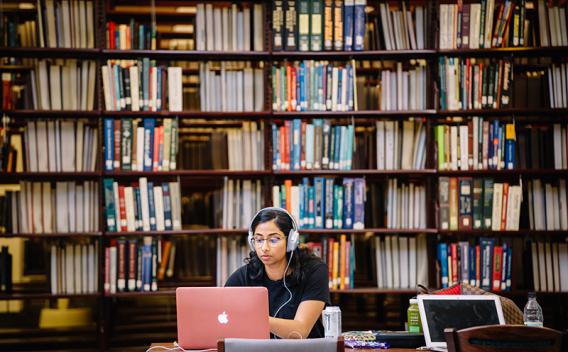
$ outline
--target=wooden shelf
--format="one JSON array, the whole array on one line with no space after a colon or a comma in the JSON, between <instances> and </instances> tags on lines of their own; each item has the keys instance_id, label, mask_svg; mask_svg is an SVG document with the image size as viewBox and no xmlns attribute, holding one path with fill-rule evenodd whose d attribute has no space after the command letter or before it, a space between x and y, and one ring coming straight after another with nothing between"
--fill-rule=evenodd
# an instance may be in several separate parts
<instances>
[{"instance_id":1,"label":"wooden shelf","mask_svg":"<svg viewBox=\"0 0 568 352\"><path fill-rule=\"evenodd\" d=\"M389 118L424 117L422 116L436 115L436 110L432 109L428 109L424 110L416 110L394 111L383 111L375 110L353 111L340 112L324 111L313 111L291 112L272 112L273 117L294 119L299 118L332 118L343 117L366 118L370 117L375 118L381 118L379 117Z\"/></svg>"},{"instance_id":2,"label":"wooden shelf","mask_svg":"<svg viewBox=\"0 0 568 352\"><path fill-rule=\"evenodd\" d=\"M498 56L512 56L516 57L537 56L558 56L565 57L568 51L568 47L564 46L560 46L558 47L529 47L496 48L478 49L441 49L437 50L437 54L443 56L457 56L478 57L489 56L493 57Z\"/></svg>"},{"instance_id":3,"label":"wooden shelf","mask_svg":"<svg viewBox=\"0 0 568 352\"><path fill-rule=\"evenodd\" d=\"M433 228L419 229L397 229L375 228L370 228L366 229L362 229L358 230L354 229L299 229L300 234L313 235L329 235L352 234L370 234L368 233L377 234L435 234L439 231Z\"/></svg>"},{"instance_id":4,"label":"wooden shelf","mask_svg":"<svg viewBox=\"0 0 568 352\"><path fill-rule=\"evenodd\" d=\"M465 176L519 176L517 175L529 176L568 175L568 169L562 169L558 170L554 169L506 169L504 170L440 170L436 172L438 176L450 176L454 177Z\"/></svg>"},{"instance_id":5,"label":"wooden shelf","mask_svg":"<svg viewBox=\"0 0 568 352\"><path fill-rule=\"evenodd\" d=\"M97 110L28 110L21 109L23 110L2 110L1 112L6 115L14 117L29 118L75 118L94 117L98 117L101 113Z\"/></svg>"},{"instance_id":6,"label":"wooden shelf","mask_svg":"<svg viewBox=\"0 0 568 352\"><path fill-rule=\"evenodd\" d=\"M181 50L126 50L102 49L102 57L106 59L133 59L143 57L147 57L153 59L164 59L185 61L200 60L212 61L233 60L263 60L269 58L269 53L266 51L245 51L235 52L213 51Z\"/></svg>"},{"instance_id":7,"label":"wooden shelf","mask_svg":"<svg viewBox=\"0 0 568 352\"><path fill-rule=\"evenodd\" d=\"M283 170L273 171L274 176L285 177L293 177L325 175L350 176L359 176L357 175L366 176L422 176L433 175L437 173L436 169L413 170L386 170L364 169L357 169L355 170L296 170L298 171L290 170Z\"/></svg>"},{"instance_id":8,"label":"wooden shelf","mask_svg":"<svg viewBox=\"0 0 568 352\"><path fill-rule=\"evenodd\" d=\"M522 229L518 231L502 230L504 231L480 230L438 230L438 233L442 235L456 236L460 235L475 236L498 237L504 237L527 236L533 236L538 237L547 236L560 237L558 238L568 237L568 231L554 230L532 230Z\"/></svg>"},{"instance_id":9,"label":"wooden shelf","mask_svg":"<svg viewBox=\"0 0 568 352\"><path fill-rule=\"evenodd\" d=\"M227 176L238 177L247 177L254 178L271 175L271 170L177 170L175 171L162 171L154 172L146 171L148 172L140 171L119 171L105 172L103 177L123 178L146 177L150 178L165 177L179 177L183 178L202 177L223 177Z\"/></svg>"},{"instance_id":10,"label":"wooden shelf","mask_svg":"<svg viewBox=\"0 0 568 352\"><path fill-rule=\"evenodd\" d=\"M101 296L101 293L76 294L52 294L48 292L18 292L10 294L0 293L0 301L5 300L20 300L43 299L71 298L97 298Z\"/></svg>"},{"instance_id":11,"label":"wooden shelf","mask_svg":"<svg viewBox=\"0 0 568 352\"><path fill-rule=\"evenodd\" d=\"M365 51L292 51L272 51L271 56L274 60L289 59L320 59L335 60L339 61L343 60L356 59L360 60L365 59L374 60L424 58L433 58L436 54L436 50L387 50Z\"/></svg>"},{"instance_id":12,"label":"wooden shelf","mask_svg":"<svg viewBox=\"0 0 568 352\"><path fill-rule=\"evenodd\" d=\"M138 291L124 292L108 293L104 293L104 297L110 298L108 297L125 298L131 297L154 296L175 296L176 292L175 289L160 289L157 291Z\"/></svg>"},{"instance_id":13,"label":"wooden shelf","mask_svg":"<svg viewBox=\"0 0 568 352\"><path fill-rule=\"evenodd\" d=\"M21 180L90 180L92 179L99 180L102 174L99 170L94 172L18 172L12 173L0 172L0 179L2 183L17 183Z\"/></svg>"},{"instance_id":14,"label":"wooden shelf","mask_svg":"<svg viewBox=\"0 0 568 352\"><path fill-rule=\"evenodd\" d=\"M35 233L24 233L4 234L0 234L0 238L33 238L37 239L52 238L61 238L84 237L98 237L102 236L102 232L70 232L66 233L43 233L39 234Z\"/></svg>"},{"instance_id":15,"label":"wooden shelf","mask_svg":"<svg viewBox=\"0 0 568 352\"><path fill-rule=\"evenodd\" d=\"M388 288L366 287L361 287L363 288L343 289L344 290L338 289L330 289L330 293L335 294L387 294L408 295L417 295L417 289L392 289Z\"/></svg>"},{"instance_id":16,"label":"wooden shelf","mask_svg":"<svg viewBox=\"0 0 568 352\"><path fill-rule=\"evenodd\" d=\"M169 111L108 111L107 110L100 112L103 117L127 118L146 117L164 118L167 117L213 119L240 119L245 120L265 118L271 116L271 111L259 112L212 112L190 111L171 112Z\"/></svg>"},{"instance_id":17,"label":"wooden shelf","mask_svg":"<svg viewBox=\"0 0 568 352\"><path fill-rule=\"evenodd\" d=\"M122 232L104 232L103 237L113 237L136 236L159 236L182 235L208 235L212 236L223 235L242 235L247 233L247 229L193 229L189 230L182 230L174 231L176 230L160 231L144 231Z\"/></svg>"},{"instance_id":18,"label":"wooden shelf","mask_svg":"<svg viewBox=\"0 0 568 352\"><path fill-rule=\"evenodd\" d=\"M468 116L508 116L513 117L514 114L516 119L518 115L525 116L540 116L544 115L561 116L565 115L568 116L568 109L562 108L540 108L536 109L514 108L505 108L503 109L481 109L459 110L438 110L436 115L439 117Z\"/></svg>"},{"instance_id":19,"label":"wooden shelf","mask_svg":"<svg viewBox=\"0 0 568 352\"><path fill-rule=\"evenodd\" d=\"M71 58L94 59L98 58L100 56L101 50L96 48L91 49L79 48L38 48L36 47L32 48L26 47L21 48L7 47L0 48L0 57L20 57L43 58Z\"/></svg>"}]
</instances>

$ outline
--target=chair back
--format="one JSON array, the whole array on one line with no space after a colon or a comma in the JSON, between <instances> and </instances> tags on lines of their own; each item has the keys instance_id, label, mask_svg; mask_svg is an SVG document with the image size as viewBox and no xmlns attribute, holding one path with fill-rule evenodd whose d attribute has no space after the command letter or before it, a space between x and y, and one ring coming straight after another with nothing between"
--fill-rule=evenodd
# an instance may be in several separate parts
<instances>
[{"instance_id":1,"label":"chair back","mask_svg":"<svg viewBox=\"0 0 568 352\"><path fill-rule=\"evenodd\" d=\"M305 339L250 339L228 338L218 341L217 348L218 352L316 352L344 352L344 345L343 336L336 339L327 338Z\"/></svg>"},{"instance_id":2,"label":"chair back","mask_svg":"<svg viewBox=\"0 0 568 352\"><path fill-rule=\"evenodd\" d=\"M559 352L568 350L565 333L553 329L518 325L489 325L457 330L452 328L448 328L444 331L448 349L448 352L519 352L523 351L546 352Z\"/></svg>"}]
</instances>

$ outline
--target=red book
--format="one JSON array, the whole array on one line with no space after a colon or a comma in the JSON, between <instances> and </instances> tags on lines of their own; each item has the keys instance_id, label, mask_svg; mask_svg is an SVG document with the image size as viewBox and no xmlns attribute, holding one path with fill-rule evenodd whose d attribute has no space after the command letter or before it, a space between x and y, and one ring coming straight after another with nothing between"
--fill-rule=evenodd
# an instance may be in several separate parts
<instances>
[{"instance_id":1,"label":"red book","mask_svg":"<svg viewBox=\"0 0 568 352\"><path fill-rule=\"evenodd\" d=\"M111 21L108 22L107 31L108 36L107 38L108 42L107 42L109 50L110 49L116 49L115 36L115 23Z\"/></svg>"},{"instance_id":2,"label":"red book","mask_svg":"<svg viewBox=\"0 0 568 352\"><path fill-rule=\"evenodd\" d=\"M330 289L333 283L333 266L334 250L333 252L334 242L335 242L333 238L329 238L328 241L328 263L329 277L329 281Z\"/></svg>"},{"instance_id":3,"label":"red book","mask_svg":"<svg viewBox=\"0 0 568 352\"><path fill-rule=\"evenodd\" d=\"M104 292L106 293L110 293L110 247L106 247L105 250L105 262L104 283Z\"/></svg>"},{"instance_id":4,"label":"red book","mask_svg":"<svg viewBox=\"0 0 568 352\"><path fill-rule=\"evenodd\" d=\"M475 270L476 286L479 287L480 287L481 279L480 260L480 246L478 245L477 244L475 248L476 252L476 260L475 264L476 266Z\"/></svg>"},{"instance_id":5,"label":"red book","mask_svg":"<svg viewBox=\"0 0 568 352\"><path fill-rule=\"evenodd\" d=\"M297 93L296 89L297 81L297 68L293 67L291 73L292 77L291 78L291 90L292 102L291 111L297 111L298 102L297 99Z\"/></svg>"},{"instance_id":6,"label":"red book","mask_svg":"<svg viewBox=\"0 0 568 352\"><path fill-rule=\"evenodd\" d=\"M119 193L119 207L120 223L119 221L121 231L127 231L126 208L125 210L125 199L124 186L119 185L118 187Z\"/></svg>"},{"instance_id":7,"label":"red book","mask_svg":"<svg viewBox=\"0 0 568 352\"><path fill-rule=\"evenodd\" d=\"M117 246L118 256L118 262L117 285L117 290L120 292L125 291L126 287L126 267L125 258L126 260L125 253L125 241L126 240L122 239L117 241L118 247Z\"/></svg>"},{"instance_id":8,"label":"red book","mask_svg":"<svg viewBox=\"0 0 568 352\"><path fill-rule=\"evenodd\" d=\"M492 290L495 291L500 291L501 289L501 279L502 261L502 257L503 251L502 246L496 246L494 247L493 256L493 279Z\"/></svg>"},{"instance_id":9,"label":"red book","mask_svg":"<svg viewBox=\"0 0 568 352\"><path fill-rule=\"evenodd\" d=\"M452 275L451 280L452 284L458 283L459 282L458 271L458 256L457 243L451 243L450 248L451 248L451 252L452 262L451 260L452 268Z\"/></svg>"},{"instance_id":10,"label":"red book","mask_svg":"<svg viewBox=\"0 0 568 352\"><path fill-rule=\"evenodd\" d=\"M279 147L280 153L280 162L279 169L282 170L286 170L286 162L285 155L286 153L285 148L286 128L284 125L279 128L280 130L280 135L279 133L280 139L280 149Z\"/></svg>"},{"instance_id":11,"label":"red book","mask_svg":"<svg viewBox=\"0 0 568 352\"><path fill-rule=\"evenodd\" d=\"M159 157L160 137L160 129L164 129L163 128L162 126L157 126L154 131L154 135L153 158L153 171L158 171L159 169L159 163L158 165Z\"/></svg>"},{"instance_id":12,"label":"red book","mask_svg":"<svg viewBox=\"0 0 568 352\"><path fill-rule=\"evenodd\" d=\"M301 124L300 138L300 142L299 145L301 146L300 155L300 166L301 170L305 170L306 168L305 150L306 148L306 127L307 123L304 121L302 121Z\"/></svg>"},{"instance_id":13,"label":"red book","mask_svg":"<svg viewBox=\"0 0 568 352\"><path fill-rule=\"evenodd\" d=\"M127 242L129 246L128 249L129 254L128 257L129 262L128 263L128 291L136 291L136 283L137 251L137 244L136 240L131 240Z\"/></svg>"},{"instance_id":14,"label":"red book","mask_svg":"<svg viewBox=\"0 0 568 352\"><path fill-rule=\"evenodd\" d=\"M507 212L508 202L508 198L509 184L504 182L503 187L502 205L501 214L501 220L500 229L502 230L506 230Z\"/></svg>"}]
</instances>

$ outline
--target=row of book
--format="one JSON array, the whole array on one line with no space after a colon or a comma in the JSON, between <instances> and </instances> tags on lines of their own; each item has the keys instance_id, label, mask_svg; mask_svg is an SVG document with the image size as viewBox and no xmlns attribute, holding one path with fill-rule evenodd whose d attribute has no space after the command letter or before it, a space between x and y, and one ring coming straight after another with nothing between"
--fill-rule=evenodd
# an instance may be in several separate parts
<instances>
[{"instance_id":1,"label":"row of book","mask_svg":"<svg viewBox=\"0 0 568 352\"><path fill-rule=\"evenodd\" d=\"M426 160L426 129L422 120L418 118L401 121L389 121L381 120L376 122L376 147L377 169L382 170L389 170L400 169L411 170L424 169Z\"/></svg>"},{"instance_id":2,"label":"row of book","mask_svg":"<svg viewBox=\"0 0 568 352\"><path fill-rule=\"evenodd\" d=\"M79 182L38 182L20 181L18 190L7 191L4 197L2 218L4 222L3 227L8 234L28 233L33 234L92 232L98 231L99 204L98 199L98 182L91 181Z\"/></svg>"},{"instance_id":3,"label":"row of book","mask_svg":"<svg viewBox=\"0 0 568 352\"><path fill-rule=\"evenodd\" d=\"M516 165L516 144L515 125L511 123L505 123L497 120L487 121L482 117L473 116L466 124L450 125L439 124L435 128L437 166L438 170L461 170L514 169Z\"/></svg>"},{"instance_id":4,"label":"row of book","mask_svg":"<svg viewBox=\"0 0 568 352\"><path fill-rule=\"evenodd\" d=\"M311 253L321 258L323 262L328 265L329 285L329 289L350 289L354 288L354 274L356 269L355 258L355 242L352 235L349 241L346 234L341 234L338 239L325 237L319 242L307 242L305 245Z\"/></svg>"},{"instance_id":5,"label":"row of book","mask_svg":"<svg viewBox=\"0 0 568 352\"><path fill-rule=\"evenodd\" d=\"M427 88L426 81L427 71L423 61L417 61L419 64L414 67L404 71L402 62L396 62L396 69L384 69L380 71L380 78L378 86L380 93L378 97L378 109L383 111L402 110L422 110L427 109L427 101L426 94Z\"/></svg>"},{"instance_id":6,"label":"row of book","mask_svg":"<svg viewBox=\"0 0 568 352\"><path fill-rule=\"evenodd\" d=\"M443 230L458 230L483 229L497 231L515 231L519 229L522 198L522 189L520 185L511 185L507 183L496 183L492 178L450 177L439 177L439 205L439 228Z\"/></svg>"},{"instance_id":7,"label":"row of book","mask_svg":"<svg viewBox=\"0 0 568 352\"><path fill-rule=\"evenodd\" d=\"M195 25L195 37L196 49L199 51L264 51L263 39L265 34L264 25L264 12L262 4L239 5L235 4L228 5L214 5L210 3L198 3L196 6Z\"/></svg>"},{"instance_id":8,"label":"row of book","mask_svg":"<svg viewBox=\"0 0 568 352\"><path fill-rule=\"evenodd\" d=\"M91 60L61 59L45 59L40 60L36 60L34 68L30 72L30 81L26 85L29 89L31 97L28 97L29 107L36 110L90 110L94 109L94 104L96 76L96 62Z\"/></svg>"},{"instance_id":9,"label":"row of book","mask_svg":"<svg viewBox=\"0 0 568 352\"><path fill-rule=\"evenodd\" d=\"M437 248L437 259L440 266L440 271L442 287L446 288L458 283L466 283L472 286L479 287L489 292L511 291L512 263L513 251L511 245L504 241L500 245L497 239L491 238L481 237L477 245L464 241L447 243L445 242L438 243Z\"/></svg>"},{"instance_id":10,"label":"row of book","mask_svg":"<svg viewBox=\"0 0 568 352\"><path fill-rule=\"evenodd\" d=\"M512 62L506 58L495 61L488 59L480 59L448 57L439 57L440 109L445 110L488 109L508 108L511 104L511 88L513 71Z\"/></svg>"},{"instance_id":11,"label":"row of book","mask_svg":"<svg viewBox=\"0 0 568 352\"><path fill-rule=\"evenodd\" d=\"M568 46L568 37L567 16L566 4L563 2L555 2L540 0L538 0L538 16L539 26L540 44L542 47L553 46Z\"/></svg>"},{"instance_id":12,"label":"row of book","mask_svg":"<svg viewBox=\"0 0 568 352\"><path fill-rule=\"evenodd\" d=\"M314 119L312 124L298 119L284 121L283 125L279 126L275 124L272 125L272 134L273 170L308 170L315 169L348 170L352 168L355 133L353 125L331 125L329 120Z\"/></svg>"},{"instance_id":13,"label":"row of book","mask_svg":"<svg viewBox=\"0 0 568 352\"><path fill-rule=\"evenodd\" d=\"M190 132L180 137L180 163L182 169L212 169L245 170L264 170L264 122L243 121L240 128L195 128Z\"/></svg>"},{"instance_id":14,"label":"row of book","mask_svg":"<svg viewBox=\"0 0 568 352\"><path fill-rule=\"evenodd\" d=\"M64 243L52 243L50 246L50 284L51 294L86 294L98 292L98 274L99 270L98 257L98 243L95 241L91 243L87 242L79 242L73 243L68 241Z\"/></svg>"},{"instance_id":15,"label":"row of book","mask_svg":"<svg viewBox=\"0 0 568 352\"><path fill-rule=\"evenodd\" d=\"M139 60L109 60L101 68L105 106L106 110L113 111L183 111L182 67L171 66L167 67L157 65L156 61L148 58L143 58Z\"/></svg>"},{"instance_id":16,"label":"row of book","mask_svg":"<svg viewBox=\"0 0 568 352\"><path fill-rule=\"evenodd\" d=\"M177 170L177 155L179 146L178 139L179 128L177 118L152 119L154 118L134 119L127 118L121 119L105 118L104 124L105 171L120 170L149 171L164 171Z\"/></svg>"},{"instance_id":17,"label":"row of book","mask_svg":"<svg viewBox=\"0 0 568 352\"><path fill-rule=\"evenodd\" d=\"M224 286L229 276L242 266L245 264L245 259L249 257L250 247L243 238L231 236L232 237L224 236L218 236L216 243L216 282L217 286Z\"/></svg>"},{"instance_id":18,"label":"row of book","mask_svg":"<svg viewBox=\"0 0 568 352\"><path fill-rule=\"evenodd\" d=\"M0 47L37 47L38 45L36 25L36 21L34 20L19 21L17 16L4 15L0 17Z\"/></svg>"},{"instance_id":19,"label":"row of book","mask_svg":"<svg viewBox=\"0 0 568 352\"><path fill-rule=\"evenodd\" d=\"M561 178L553 182L547 182L547 180L536 179L527 181L528 210L529 224L530 228L534 230L568 230L568 206L566 180Z\"/></svg>"},{"instance_id":20,"label":"row of book","mask_svg":"<svg viewBox=\"0 0 568 352\"><path fill-rule=\"evenodd\" d=\"M286 208L295 218L300 228L331 229L363 229L365 217L365 178L351 178L315 177L311 180L305 176L300 184L286 179L283 184L272 186L272 206Z\"/></svg>"},{"instance_id":21,"label":"row of book","mask_svg":"<svg viewBox=\"0 0 568 352\"><path fill-rule=\"evenodd\" d=\"M22 138L13 134L12 143L16 152L15 158L23 157L24 171L35 172L82 172L95 171L98 160L98 128L92 125L85 119L78 119L72 120L58 119L56 120L27 120L23 133L24 149L22 149Z\"/></svg>"},{"instance_id":22,"label":"row of book","mask_svg":"<svg viewBox=\"0 0 568 352\"><path fill-rule=\"evenodd\" d=\"M285 63L272 66L272 87L273 91L272 104L273 111L350 111L357 110L357 94L355 85L356 77L354 61L342 65L325 61L304 60L299 62Z\"/></svg>"},{"instance_id":23,"label":"row of book","mask_svg":"<svg viewBox=\"0 0 568 352\"><path fill-rule=\"evenodd\" d=\"M283 0L274 0L272 14L273 50L278 51L282 50L291 51L316 51L329 50L359 51L364 49L364 39L366 24L366 17L365 12L366 0Z\"/></svg>"},{"instance_id":24,"label":"row of book","mask_svg":"<svg viewBox=\"0 0 568 352\"><path fill-rule=\"evenodd\" d=\"M375 36L383 40L378 42L377 49L388 50L422 50L426 48L427 44L426 42L428 12L426 8L419 3L411 3L401 2L397 3L389 2L380 2L378 5L380 14L374 22L375 32Z\"/></svg>"},{"instance_id":25,"label":"row of book","mask_svg":"<svg viewBox=\"0 0 568 352\"><path fill-rule=\"evenodd\" d=\"M401 182L397 179L389 179L387 187L385 191L386 209L387 216L386 221L386 227L390 229L423 229L427 227L426 220L426 214L427 210L426 201L426 189L424 185L417 184L413 182L407 183Z\"/></svg>"},{"instance_id":26,"label":"row of book","mask_svg":"<svg viewBox=\"0 0 568 352\"><path fill-rule=\"evenodd\" d=\"M9 246L2 246L0 253L0 293L11 293L13 288L12 275L12 268L13 264L12 255L9 251Z\"/></svg>"},{"instance_id":27,"label":"row of book","mask_svg":"<svg viewBox=\"0 0 568 352\"><path fill-rule=\"evenodd\" d=\"M113 294L117 292L150 291L157 291L158 287L157 280L158 272L169 264L164 255L159 249L159 240L150 236L144 236L142 240L132 239L128 240L124 239L111 240L110 246L105 247L105 252L104 292L107 294Z\"/></svg>"},{"instance_id":28,"label":"row of book","mask_svg":"<svg viewBox=\"0 0 568 352\"><path fill-rule=\"evenodd\" d=\"M104 192L106 225L108 232L181 230L181 195L179 182L150 182L144 177L140 177L138 182L134 182L130 185L123 185L109 178L104 178Z\"/></svg>"},{"instance_id":29,"label":"row of book","mask_svg":"<svg viewBox=\"0 0 568 352\"><path fill-rule=\"evenodd\" d=\"M568 132L564 124L555 123L551 125L529 124L524 126L517 131L518 139L518 164L521 169L525 169L529 168L538 169L542 168L547 169L564 169L568 168L567 143Z\"/></svg>"},{"instance_id":30,"label":"row of book","mask_svg":"<svg viewBox=\"0 0 568 352\"><path fill-rule=\"evenodd\" d=\"M550 105L551 108L568 108L568 63L557 64L553 64L547 69Z\"/></svg>"},{"instance_id":31,"label":"row of book","mask_svg":"<svg viewBox=\"0 0 568 352\"><path fill-rule=\"evenodd\" d=\"M67 0L41 0L36 3L37 17L37 34L36 41L40 47L79 48L95 48L95 35L96 31L95 24L94 1L88 0L71 1Z\"/></svg>"},{"instance_id":32,"label":"row of book","mask_svg":"<svg viewBox=\"0 0 568 352\"><path fill-rule=\"evenodd\" d=\"M207 62L199 64L199 99L201 111L213 111L234 112L253 111L257 112L264 111L264 72L261 64L257 67L253 66L250 62L240 62L223 61L219 62Z\"/></svg>"},{"instance_id":33,"label":"row of book","mask_svg":"<svg viewBox=\"0 0 568 352\"><path fill-rule=\"evenodd\" d=\"M377 282L377 287L381 288L400 289L412 289L416 288L418 284L428 286L428 267L427 240L425 235L421 234L419 235L410 237L400 236L393 236L375 237L374 242Z\"/></svg>"},{"instance_id":34,"label":"row of book","mask_svg":"<svg viewBox=\"0 0 568 352\"><path fill-rule=\"evenodd\" d=\"M225 176L223 185L221 206L222 206L221 226L225 229L240 229L247 228L251 219L259 209L263 208L264 201L263 197L261 180L252 180L230 179Z\"/></svg>"},{"instance_id":35,"label":"row of book","mask_svg":"<svg viewBox=\"0 0 568 352\"><path fill-rule=\"evenodd\" d=\"M494 0L485 0L476 3L440 4L440 16L439 45L440 49L467 49L528 46L528 39L531 17L527 15L526 1L516 1L508 0L496 5Z\"/></svg>"},{"instance_id":36,"label":"row of book","mask_svg":"<svg viewBox=\"0 0 568 352\"><path fill-rule=\"evenodd\" d=\"M533 283L535 291L550 292L568 292L568 243L564 242L554 242L532 241L530 245L530 251L531 255Z\"/></svg>"},{"instance_id":37,"label":"row of book","mask_svg":"<svg viewBox=\"0 0 568 352\"><path fill-rule=\"evenodd\" d=\"M128 24L118 23L114 21L107 21L106 26L106 46L108 49L129 50L156 50L156 35L151 24L145 24L137 22L132 18Z\"/></svg>"}]
</instances>

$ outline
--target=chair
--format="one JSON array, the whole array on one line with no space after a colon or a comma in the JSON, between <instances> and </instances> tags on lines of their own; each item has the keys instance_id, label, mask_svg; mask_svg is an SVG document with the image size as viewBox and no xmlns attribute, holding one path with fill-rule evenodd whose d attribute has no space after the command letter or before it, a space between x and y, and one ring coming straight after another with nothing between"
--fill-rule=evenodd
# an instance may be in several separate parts
<instances>
[{"instance_id":1,"label":"chair","mask_svg":"<svg viewBox=\"0 0 568 352\"><path fill-rule=\"evenodd\" d=\"M444 332L449 352L519 352L523 351L546 352L559 352L568 350L568 345L566 339L566 333L547 328L533 327L518 325L489 325L464 329L457 331L453 328L446 328Z\"/></svg>"},{"instance_id":2,"label":"chair","mask_svg":"<svg viewBox=\"0 0 568 352\"><path fill-rule=\"evenodd\" d=\"M344 341L342 336L337 339L326 338L306 339L250 339L228 338L218 341L217 352L316 352L344 352Z\"/></svg>"}]
</instances>

